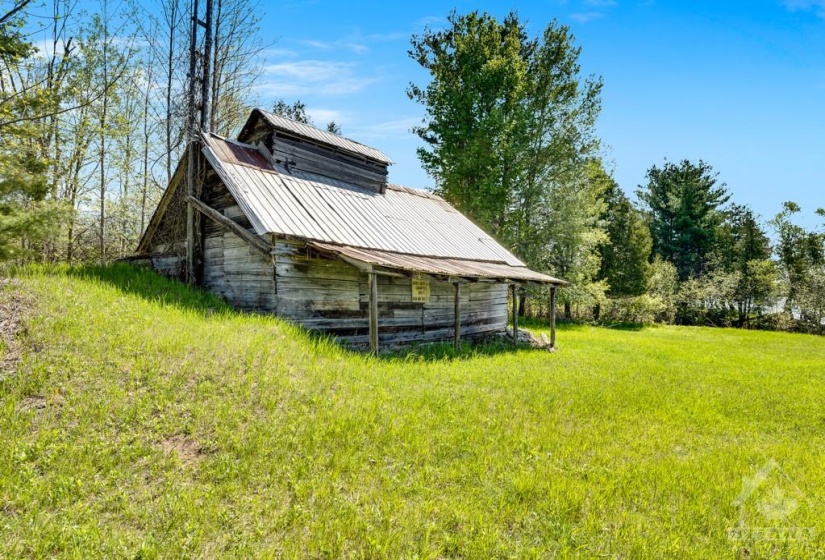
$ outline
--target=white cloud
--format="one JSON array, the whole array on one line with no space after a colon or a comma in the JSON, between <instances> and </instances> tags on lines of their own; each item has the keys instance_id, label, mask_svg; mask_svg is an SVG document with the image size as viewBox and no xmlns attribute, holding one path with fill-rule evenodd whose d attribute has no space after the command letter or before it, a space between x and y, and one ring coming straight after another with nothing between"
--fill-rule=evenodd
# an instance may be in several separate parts
<instances>
[{"instance_id":1,"label":"white cloud","mask_svg":"<svg viewBox=\"0 0 825 560\"><path fill-rule=\"evenodd\" d=\"M342 45L351 50L357 54L363 54L369 51L369 48L365 45L358 43L353 42L349 42Z\"/></svg>"},{"instance_id":2,"label":"white cloud","mask_svg":"<svg viewBox=\"0 0 825 560\"><path fill-rule=\"evenodd\" d=\"M592 11L587 12L579 12L570 14L570 18L581 23L586 23L606 16L603 12Z\"/></svg>"},{"instance_id":3,"label":"white cloud","mask_svg":"<svg viewBox=\"0 0 825 560\"><path fill-rule=\"evenodd\" d=\"M442 16L425 16L415 21L415 25L418 27L422 27L428 25L438 24L442 24L447 22L446 18Z\"/></svg>"},{"instance_id":4,"label":"white cloud","mask_svg":"<svg viewBox=\"0 0 825 560\"><path fill-rule=\"evenodd\" d=\"M36 56L45 59L50 58L53 52L53 41L46 39L40 39L42 40L33 41L32 44L36 49ZM62 48L59 45L58 49Z\"/></svg>"},{"instance_id":5,"label":"white cloud","mask_svg":"<svg viewBox=\"0 0 825 560\"><path fill-rule=\"evenodd\" d=\"M332 48L332 44L328 42L315 40L305 40L301 42L305 45L319 49L324 50L328 50Z\"/></svg>"},{"instance_id":6,"label":"white cloud","mask_svg":"<svg viewBox=\"0 0 825 560\"><path fill-rule=\"evenodd\" d=\"M325 128L327 123L333 121L340 125L347 124L351 120L346 114L341 111L332 109L307 109L307 113L316 125L321 128Z\"/></svg>"},{"instance_id":7,"label":"white cloud","mask_svg":"<svg viewBox=\"0 0 825 560\"><path fill-rule=\"evenodd\" d=\"M783 5L791 11L814 11L818 17L825 19L825 0L783 0Z\"/></svg>"},{"instance_id":8,"label":"white cloud","mask_svg":"<svg viewBox=\"0 0 825 560\"><path fill-rule=\"evenodd\" d=\"M360 76L356 75L354 63L343 62L312 60L302 60L300 61L271 64L264 67L263 81L258 86L259 92L266 95L290 97L297 97L308 94L325 95L345 95L359 92L368 85L376 81L376 78Z\"/></svg>"},{"instance_id":9,"label":"white cloud","mask_svg":"<svg viewBox=\"0 0 825 560\"><path fill-rule=\"evenodd\" d=\"M278 58L278 59L287 58L295 58L299 56L299 53L296 51L291 49L276 48L266 49L260 54L267 59Z\"/></svg>"},{"instance_id":10,"label":"white cloud","mask_svg":"<svg viewBox=\"0 0 825 560\"><path fill-rule=\"evenodd\" d=\"M617 5L616 0L585 0L585 4L589 6L603 8L613 7Z\"/></svg>"},{"instance_id":11,"label":"white cloud","mask_svg":"<svg viewBox=\"0 0 825 560\"><path fill-rule=\"evenodd\" d=\"M302 44L321 50L329 50L345 48L357 54L363 54L369 51L369 47L361 43L348 40L340 40L332 42L316 40L303 40Z\"/></svg>"},{"instance_id":12,"label":"white cloud","mask_svg":"<svg viewBox=\"0 0 825 560\"><path fill-rule=\"evenodd\" d=\"M412 128L421 124L421 117L407 117L405 118L397 119L360 127L356 130L359 136L368 137L381 137L396 136L400 134L408 134Z\"/></svg>"},{"instance_id":13,"label":"white cloud","mask_svg":"<svg viewBox=\"0 0 825 560\"><path fill-rule=\"evenodd\" d=\"M388 33L380 33L370 34L365 37L368 41L384 42L388 42L400 40L405 39L409 39L411 35L411 32L392 32Z\"/></svg>"}]
</instances>

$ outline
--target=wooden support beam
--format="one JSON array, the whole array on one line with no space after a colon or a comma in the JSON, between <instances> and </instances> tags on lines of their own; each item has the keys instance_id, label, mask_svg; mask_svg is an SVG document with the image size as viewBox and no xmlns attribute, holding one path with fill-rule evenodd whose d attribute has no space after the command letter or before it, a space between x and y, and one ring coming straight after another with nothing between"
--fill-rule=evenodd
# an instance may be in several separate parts
<instances>
[{"instance_id":1,"label":"wooden support beam","mask_svg":"<svg viewBox=\"0 0 825 560\"><path fill-rule=\"evenodd\" d=\"M513 338L514 345L518 345L518 300L517 289L516 284L511 284L510 288L512 300L512 306Z\"/></svg>"},{"instance_id":2,"label":"wooden support beam","mask_svg":"<svg viewBox=\"0 0 825 560\"><path fill-rule=\"evenodd\" d=\"M271 252L272 246L264 240L250 232L238 224L194 197L190 196L187 199L188 204L229 231L240 237L247 242L253 247L268 256Z\"/></svg>"},{"instance_id":3,"label":"wooden support beam","mask_svg":"<svg viewBox=\"0 0 825 560\"><path fill-rule=\"evenodd\" d=\"M404 274L384 270L376 269L374 265L337 253L335 253L338 259L366 273L374 273L378 275L390 277L403 278L408 277ZM329 254L329 251L324 253Z\"/></svg>"},{"instance_id":4,"label":"wooden support beam","mask_svg":"<svg viewBox=\"0 0 825 560\"><path fill-rule=\"evenodd\" d=\"M373 353L377 354L379 350L378 335L378 284L377 280L378 276L373 272L368 272L369 282L369 332L370 348Z\"/></svg>"},{"instance_id":5,"label":"wooden support beam","mask_svg":"<svg viewBox=\"0 0 825 560\"><path fill-rule=\"evenodd\" d=\"M454 343L455 349L457 352L460 348L461 323L460 304L461 282L454 282Z\"/></svg>"},{"instance_id":6,"label":"wooden support beam","mask_svg":"<svg viewBox=\"0 0 825 560\"><path fill-rule=\"evenodd\" d=\"M551 327L550 336L550 347L555 349L556 323L556 287L551 285L550 292L550 329Z\"/></svg>"},{"instance_id":7,"label":"wooden support beam","mask_svg":"<svg viewBox=\"0 0 825 560\"><path fill-rule=\"evenodd\" d=\"M337 257L342 261L347 263L356 268L363 271L363 272L370 273L374 272L372 264L366 263L346 256L341 254L337 254Z\"/></svg>"},{"instance_id":8,"label":"wooden support beam","mask_svg":"<svg viewBox=\"0 0 825 560\"><path fill-rule=\"evenodd\" d=\"M190 202L186 208L186 261L185 272L186 280L189 285L195 285L196 281L195 268L195 241L196 237L195 232L195 214L193 206ZM195 181L194 142L191 138L188 147L188 152L187 195L187 200L197 200L195 197Z\"/></svg>"}]
</instances>

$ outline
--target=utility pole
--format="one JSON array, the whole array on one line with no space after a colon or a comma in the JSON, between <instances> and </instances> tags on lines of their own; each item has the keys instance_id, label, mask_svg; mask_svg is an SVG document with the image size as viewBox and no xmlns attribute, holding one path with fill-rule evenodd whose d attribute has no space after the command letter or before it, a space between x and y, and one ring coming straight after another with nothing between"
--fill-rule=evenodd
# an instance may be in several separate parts
<instances>
[{"instance_id":1,"label":"utility pole","mask_svg":"<svg viewBox=\"0 0 825 560\"><path fill-rule=\"evenodd\" d=\"M205 13L203 21L199 16L199 0L193 0L191 33L190 40L190 53L187 124L188 144L187 195L200 200L202 185L199 181L197 160L200 156L200 135L208 131L210 67L212 58L212 22L213 0L205 0ZM186 275L187 284L194 285L197 281L198 257L200 253L201 233L200 217L192 203L187 202ZM201 27L204 31L203 50L198 50L199 36ZM196 115L199 108L200 116Z\"/></svg>"}]
</instances>

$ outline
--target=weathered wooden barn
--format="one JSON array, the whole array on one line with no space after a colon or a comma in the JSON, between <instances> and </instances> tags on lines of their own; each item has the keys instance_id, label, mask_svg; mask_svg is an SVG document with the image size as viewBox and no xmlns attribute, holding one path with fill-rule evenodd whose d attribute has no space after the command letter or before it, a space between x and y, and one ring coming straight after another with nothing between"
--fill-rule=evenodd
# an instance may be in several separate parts
<instances>
[{"instance_id":1,"label":"weathered wooden barn","mask_svg":"<svg viewBox=\"0 0 825 560\"><path fill-rule=\"evenodd\" d=\"M564 281L533 271L440 197L423 191L387 184L389 159L379 151L343 137L256 109L235 141L204 133L191 160L184 156L139 244L137 257L163 274L191 279L241 309L274 313L316 331L328 332L346 344L378 346L427 341L454 340L505 330L508 318L508 294L515 298L517 286L532 282L550 284L552 294ZM188 187L187 172L197 179ZM187 212L194 215L187 228Z\"/></svg>"}]
</instances>

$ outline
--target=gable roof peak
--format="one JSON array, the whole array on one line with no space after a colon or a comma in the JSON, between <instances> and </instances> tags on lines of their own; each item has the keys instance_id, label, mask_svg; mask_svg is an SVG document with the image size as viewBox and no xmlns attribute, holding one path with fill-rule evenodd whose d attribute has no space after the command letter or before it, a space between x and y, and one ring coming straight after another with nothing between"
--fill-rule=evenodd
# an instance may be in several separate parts
<instances>
[{"instance_id":1,"label":"gable roof peak","mask_svg":"<svg viewBox=\"0 0 825 560\"><path fill-rule=\"evenodd\" d=\"M274 113L260 108L254 108L237 139L242 140L250 134L254 122L259 118L264 120L268 126L278 133L285 134L312 143L324 146L334 151L343 152L356 157L374 162L384 166L392 165L392 161L381 151L346 137Z\"/></svg>"}]
</instances>

